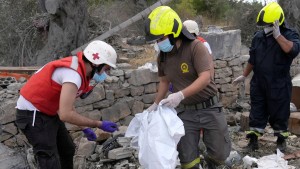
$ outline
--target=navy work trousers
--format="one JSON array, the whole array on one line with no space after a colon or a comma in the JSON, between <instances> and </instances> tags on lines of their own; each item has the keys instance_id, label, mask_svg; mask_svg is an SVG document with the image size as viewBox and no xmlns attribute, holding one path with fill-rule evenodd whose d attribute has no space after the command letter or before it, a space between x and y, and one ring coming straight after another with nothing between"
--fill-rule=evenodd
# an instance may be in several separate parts
<instances>
[{"instance_id":1,"label":"navy work trousers","mask_svg":"<svg viewBox=\"0 0 300 169\"><path fill-rule=\"evenodd\" d=\"M75 146L72 139L69 134L66 128L64 123L59 119L58 115L54 116L49 116L37 111L35 119L34 126L32 125L34 112L25 110L17 110L16 117L16 124L26 136L29 142L33 147L33 151L38 164L39 168L48 169L73 169L73 157L75 153Z\"/></svg>"}]
</instances>

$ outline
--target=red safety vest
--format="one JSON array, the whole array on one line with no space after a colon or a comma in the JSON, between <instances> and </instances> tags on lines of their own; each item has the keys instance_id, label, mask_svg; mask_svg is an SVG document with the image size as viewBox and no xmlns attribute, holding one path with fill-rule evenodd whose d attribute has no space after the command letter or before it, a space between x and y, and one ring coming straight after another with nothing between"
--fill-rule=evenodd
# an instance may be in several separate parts
<instances>
[{"instance_id":1,"label":"red safety vest","mask_svg":"<svg viewBox=\"0 0 300 169\"><path fill-rule=\"evenodd\" d=\"M82 83L78 91L77 96L78 96L85 92L89 91L89 84L90 80L86 76L86 70L82 56L82 52L78 52L76 56L71 56L61 59L50 62L34 74L22 88L20 93L23 97L29 101L40 111L48 115L52 116L56 115L59 109L59 105L60 95L62 86L51 79L52 75L55 69L61 67L65 67L73 69L77 71L81 77Z\"/></svg>"},{"instance_id":2,"label":"red safety vest","mask_svg":"<svg viewBox=\"0 0 300 169\"><path fill-rule=\"evenodd\" d=\"M207 42L205 39L199 36L197 36L197 39L201 41L202 43Z\"/></svg>"}]
</instances>

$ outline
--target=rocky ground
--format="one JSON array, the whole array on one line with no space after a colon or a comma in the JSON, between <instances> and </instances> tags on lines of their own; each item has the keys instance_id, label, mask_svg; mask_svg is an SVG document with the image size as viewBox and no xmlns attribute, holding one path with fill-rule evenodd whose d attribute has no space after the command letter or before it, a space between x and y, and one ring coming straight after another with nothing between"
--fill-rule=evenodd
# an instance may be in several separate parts
<instances>
[{"instance_id":1,"label":"rocky ground","mask_svg":"<svg viewBox=\"0 0 300 169\"><path fill-rule=\"evenodd\" d=\"M242 158L246 156L247 155L258 159L264 156L275 154L276 150L276 141L277 137L275 137L274 138L272 129L268 127L265 129L266 133L260 138L259 139L259 148L258 150L253 152L249 151L246 147L248 143L245 132L239 131L238 132L239 128L238 126L234 127L230 127L230 135L232 143L232 151L236 151ZM287 140L287 148L285 153L285 157L289 157L287 155L294 153L300 150L300 138L295 135L291 135ZM300 167L300 158L298 157L287 160L288 164L293 166L297 169L299 169ZM235 169L242 169L243 167L243 162L241 161L236 160L233 164L232 168Z\"/></svg>"}]
</instances>

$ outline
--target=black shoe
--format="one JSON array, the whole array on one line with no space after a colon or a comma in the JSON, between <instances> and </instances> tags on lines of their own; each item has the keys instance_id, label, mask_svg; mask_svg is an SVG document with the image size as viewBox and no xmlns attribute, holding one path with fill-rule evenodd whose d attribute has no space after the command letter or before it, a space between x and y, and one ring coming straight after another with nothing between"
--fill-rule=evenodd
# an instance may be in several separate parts
<instances>
[{"instance_id":1,"label":"black shoe","mask_svg":"<svg viewBox=\"0 0 300 169\"><path fill-rule=\"evenodd\" d=\"M278 136L276 143L277 143L277 147L283 154L285 152L286 148L286 139L285 141L286 138L282 136Z\"/></svg>"},{"instance_id":2,"label":"black shoe","mask_svg":"<svg viewBox=\"0 0 300 169\"><path fill-rule=\"evenodd\" d=\"M251 151L259 150L258 149L258 136L256 134L252 133L251 134L247 134L247 138L250 139L249 144L248 142L247 148Z\"/></svg>"},{"instance_id":3,"label":"black shoe","mask_svg":"<svg viewBox=\"0 0 300 169\"><path fill-rule=\"evenodd\" d=\"M212 159L206 154L204 155L205 165L204 164L203 169L217 169L217 166L213 159Z\"/></svg>"},{"instance_id":4,"label":"black shoe","mask_svg":"<svg viewBox=\"0 0 300 169\"><path fill-rule=\"evenodd\" d=\"M218 165L218 166L214 164L210 163L207 163L201 166L204 166L201 168L206 169L231 169L229 166L225 165Z\"/></svg>"},{"instance_id":5,"label":"black shoe","mask_svg":"<svg viewBox=\"0 0 300 169\"><path fill-rule=\"evenodd\" d=\"M204 156L205 161L204 162L202 165L203 169L230 169L230 167L225 164L218 162L217 162L209 157L208 156Z\"/></svg>"}]
</instances>

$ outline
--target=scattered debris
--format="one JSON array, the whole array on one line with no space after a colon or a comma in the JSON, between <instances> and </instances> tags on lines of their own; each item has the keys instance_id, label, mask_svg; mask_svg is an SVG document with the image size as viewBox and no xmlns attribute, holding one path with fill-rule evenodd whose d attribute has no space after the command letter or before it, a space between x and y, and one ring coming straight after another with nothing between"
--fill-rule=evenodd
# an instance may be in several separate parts
<instances>
[{"instance_id":1,"label":"scattered debris","mask_svg":"<svg viewBox=\"0 0 300 169\"><path fill-rule=\"evenodd\" d=\"M300 150L296 151L290 154L285 155L283 158L286 160L294 159L299 158L300 158Z\"/></svg>"}]
</instances>

